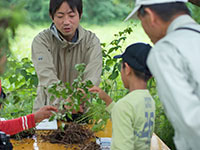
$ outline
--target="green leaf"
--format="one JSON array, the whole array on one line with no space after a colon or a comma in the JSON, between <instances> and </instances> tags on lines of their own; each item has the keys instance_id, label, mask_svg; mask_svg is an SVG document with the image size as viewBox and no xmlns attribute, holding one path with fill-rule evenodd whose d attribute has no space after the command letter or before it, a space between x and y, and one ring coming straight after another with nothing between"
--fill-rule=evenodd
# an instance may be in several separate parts
<instances>
[{"instance_id":1,"label":"green leaf","mask_svg":"<svg viewBox=\"0 0 200 150\"><path fill-rule=\"evenodd\" d=\"M52 95L50 98L50 101L54 101L55 99L56 98Z\"/></svg>"},{"instance_id":2,"label":"green leaf","mask_svg":"<svg viewBox=\"0 0 200 150\"><path fill-rule=\"evenodd\" d=\"M65 124L63 122L60 127L61 131L64 132L64 130Z\"/></svg>"},{"instance_id":3,"label":"green leaf","mask_svg":"<svg viewBox=\"0 0 200 150\"><path fill-rule=\"evenodd\" d=\"M73 105L75 106L75 110L78 112L80 110L80 106L78 105Z\"/></svg>"},{"instance_id":4,"label":"green leaf","mask_svg":"<svg viewBox=\"0 0 200 150\"><path fill-rule=\"evenodd\" d=\"M17 77L15 75L14 77L10 77L9 80L10 84L11 84L17 81Z\"/></svg>"},{"instance_id":5,"label":"green leaf","mask_svg":"<svg viewBox=\"0 0 200 150\"><path fill-rule=\"evenodd\" d=\"M61 92L62 98L67 99L69 95L68 95L67 91L68 93L68 89L63 89Z\"/></svg>"},{"instance_id":6,"label":"green leaf","mask_svg":"<svg viewBox=\"0 0 200 150\"><path fill-rule=\"evenodd\" d=\"M115 80L118 76L119 75L118 71L116 71L112 72L112 73L108 78L111 80Z\"/></svg>"},{"instance_id":7,"label":"green leaf","mask_svg":"<svg viewBox=\"0 0 200 150\"><path fill-rule=\"evenodd\" d=\"M77 64L76 63L75 68L80 74L80 72L84 72L86 66L83 62L82 64Z\"/></svg>"},{"instance_id":8,"label":"green leaf","mask_svg":"<svg viewBox=\"0 0 200 150\"><path fill-rule=\"evenodd\" d=\"M23 68L27 69L32 67L30 62L27 62L23 64Z\"/></svg>"},{"instance_id":9,"label":"green leaf","mask_svg":"<svg viewBox=\"0 0 200 150\"><path fill-rule=\"evenodd\" d=\"M19 69L18 67L15 72L17 73L15 74L19 74L21 71L20 67Z\"/></svg>"},{"instance_id":10,"label":"green leaf","mask_svg":"<svg viewBox=\"0 0 200 150\"><path fill-rule=\"evenodd\" d=\"M36 88L38 85L38 79L36 75L32 75L31 77L30 84L34 85Z\"/></svg>"},{"instance_id":11,"label":"green leaf","mask_svg":"<svg viewBox=\"0 0 200 150\"><path fill-rule=\"evenodd\" d=\"M67 89L71 89L70 85L67 81L65 84L65 86Z\"/></svg>"},{"instance_id":12,"label":"green leaf","mask_svg":"<svg viewBox=\"0 0 200 150\"><path fill-rule=\"evenodd\" d=\"M102 48L103 47L106 47L106 43L101 43Z\"/></svg>"},{"instance_id":13,"label":"green leaf","mask_svg":"<svg viewBox=\"0 0 200 150\"><path fill-rule=\"evenodd\" d=\"M20 100L21 100L19 96L15 95L13 98L14 102L14 104L18 104L16 103L20 102Z\"/></svg>"},{"instance_id":14,"label":"green leaf","mask_svg":"<svg viewBox=\"0 0 200 150\"><path fill-rule=\"evenodd\" d=\"M49 121L51 121L55 120L55 115L52 115L49 119Z\"/></svg>"},{"instance_id":15,"label":"green leaf","mask_svg":"<svg viewBox=\"0 0 200 150\"><path fill-rule=\"evenodd\" d=\"M20 72L25 78L27 75L27 74L26 70L22 69Z\"/></svg>"},{"instance_id":16,"label":"green leaf","mask_svg":"<svg viewBox=\"0 0 200 150\"><path fill-rule=\"evenodd\" d=\"M102 104L102 100L98 98L97 101L97 103Z\"/></svg>"},{"instance_id":17,"label":"green leaf","mask_svg":"<svg viewBox=\"0 0 200 150\"><path fill-rule=\"evenodd\" d=\"M108 60L106 62L106 66L110 66L113 65L114 62L113 59Z\"/></svg>"},{"instance_id":18,"label":"green leaf","mask_svg":"<svg viewBox=\"0 0 200 150\"><path fill-rule=\"evenodd\" d=\"M72 121L73 119L72 118L72 114L70 112L66 112L68 119L69 117Z\"/></svg>"},{"instance_id":19,"label":"green leaf","mask_svg":"<svg viewBox=\"0 0 200 150\"><path fill-rule=\"evenodd\" d=\"M74 85L78 83L80 81L78 79L74 79L73 83Z\"/></svg>"},{"instance_id":20,"label":"green leaf","mask_svg":"<svg viewBox=\"0 0 200 150\"><path fill-rule=\"evenodd\" d=\"M108 54L112 53L113 51L117 51L120 47L121 46L116 46L111 48L110 48L108 52Z\"/></svg>"},{"instance_id":21,"label":"green leaf","mask_svg":"<svg viewBox=\"0 0 200 150\"><path fill-rule=\"evenodd\" d=\"M104 69L107 71L110 71L112 69L110 67L106 65Z\"/></svg>"}]
</instances>

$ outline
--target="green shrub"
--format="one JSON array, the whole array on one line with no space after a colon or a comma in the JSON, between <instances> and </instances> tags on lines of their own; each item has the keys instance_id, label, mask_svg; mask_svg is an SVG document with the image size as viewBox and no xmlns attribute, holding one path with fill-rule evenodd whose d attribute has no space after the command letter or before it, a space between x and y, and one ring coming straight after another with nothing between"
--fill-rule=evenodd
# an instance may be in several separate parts
<instances>
[{"instance_id":1,"label":"green shrub","mask_svg":"<svg viewBox=\"0 0 200 150\"><path fill-rule=\"evenodd\" d=\"M12 58L8 58L7 63L7 70L2 77L2 86L7 96L6 100L4 101L3 110L2 108L0 112L2 117L9 119L15 118L29 114L32 112L33 100L35 99L36 95L36 89L38 82L37 76L34 68L32 63L28 58L24 58L20 61L16 61L16 60Z\"/></svg>"},{"instance_id":2,"label":"green shrub","mask_svg":"<svg viewBox=\"0 0 200 150\"><path fill-rule=\"evenodd\" d=\"M108 21L115 20L123 20L128 14L131 10L127 3L124 2L124 0L83 0L83 21L90 22L88 23L98 24L107 23ZM29 1L23 0L8 0L10 4L15 5L19 3L23 3L25 9L27 10L30 21L35 22L33 23L44 22L48 22L50 21L49 12L49 1L51 0L27 0Z\"/></svg>"},{"instance_id":3,"label":"green shrub","mask_svg":"<svg viewBox=\"0 0 200 150\"><path fill-rule=\"evenodd\" d=\"M187 5L191 12L191 14L194 20L198 22L199 24L200 22L200 16L199 18L200 14L200 8L199 7L194 5L190 3L187 4Z\"/></svg>"},{"instance_id":4,"label":"green shrub","mask_svg":"<svg viewBox=\"0 0 200 150\"><path fill-rule=\"evenodd\" d=\"M105 23L112 20L123 20L128 14L131 9L132 8L128 7L126 3L117 3L112 0L83 0L84 4L83 6L84 8L83 17L83 21L90 22L94 24L100 24Z\"/></svg>"}]
</instances>

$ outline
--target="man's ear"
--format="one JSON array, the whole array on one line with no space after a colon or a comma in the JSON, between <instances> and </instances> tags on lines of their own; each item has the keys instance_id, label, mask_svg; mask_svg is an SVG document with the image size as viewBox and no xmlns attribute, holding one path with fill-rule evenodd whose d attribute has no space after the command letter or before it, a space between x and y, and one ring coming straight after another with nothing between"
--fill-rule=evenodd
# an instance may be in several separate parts
<instances>
[{"instance_id":1,"label":"man's ear","mask_svg":"<svg viewBox=\"0 0 200 150\"><path fill-rule=\"evenodd\" d=\"M145 14L149 16L148 19L148 20L152 26L156 26L158 22L157 16L158 17L154 11L153 11L149 8L145 8L145 12L148 14Z\"/></svg>"},{"instance_id":2,"label":"man's ear","mask_svg":"<svg viewBox=\"0 0 200 150\"><path fill-rule=\"evenodd\" d=\"M82 12L81 15L79 17L80 21L82 17Z\"/></svg>"},{"instance_id":3,"label":"man's ear","mask_svg":"<svg viewBox=\"0 0 200 150\"><path fill-rule=\"evenodd\" d=\"M49 12L49 16L52 21L54 20L51 14Z\"/></svg>"}]
</instances>

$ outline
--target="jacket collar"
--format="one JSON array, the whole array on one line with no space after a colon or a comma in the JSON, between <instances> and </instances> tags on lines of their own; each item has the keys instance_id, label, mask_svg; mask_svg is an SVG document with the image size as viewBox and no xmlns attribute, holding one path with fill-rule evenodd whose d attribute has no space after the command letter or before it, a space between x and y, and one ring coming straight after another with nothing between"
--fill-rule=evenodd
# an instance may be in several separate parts
<instances>
[{"instance_id":1,"label":"jacket collar","mask_svg":"<svg viewBox=\"0 0 200 150\"><path fill-rule=\"evenodd\" d=\"M58 40L63 41L65 39L61 38L63 37L59 35L61 34L59 34L57 29L54 23L52 23L50 27L50 29L52 33Z\"/></svg>"},{"instance_id":2,"label":"jacket collar","mask_svg":"<svg viewBox=\"0 0 200 150\"><path fill-rule=\"evenodd\" d=\"M76 31L75 35L72 40L73 41L68 41L63 38L63 37L59 32L56 27L54 23L52 23L50 27L50 30L52 33L56 38L57 39L62 43L63 47L68 47L68 46L72 47L76 45L82 40L84 35L84 31L82 27L79 25Z\"/></svg>"},{"instance_id":3,"label":"jacket collar","mask_svg":"<svg viewBox=\"0 0 200 150\"><path fill-rule=\"evenodd\" d=\"M180 27L183 27L189 24L195 24L195 21L188 15L182 15L173 20L171 24L169 26L167 32L167 34L175 30Z\"/></svg>"}]
</instances>

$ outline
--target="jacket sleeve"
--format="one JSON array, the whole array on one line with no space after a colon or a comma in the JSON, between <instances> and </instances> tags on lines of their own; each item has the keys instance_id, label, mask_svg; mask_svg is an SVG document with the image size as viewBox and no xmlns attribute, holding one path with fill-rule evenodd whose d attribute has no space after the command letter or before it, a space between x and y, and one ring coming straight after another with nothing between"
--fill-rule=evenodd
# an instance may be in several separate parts
<instances>
[{"instance_id":1,"label":"jacket sleeve","mask_svg":"<svg viewBox=\"0 0 200 150\"><path fill-rule=\"evenodd\" d=\"M54 65L53 60L53 58L51 54L49 45L51 44L49 42L46 38L45 40L45 36L41 36L39 35L33 40L32 47L32 60L38 76L39 81L39 85L42 86L47 86L55 82L59 81L57 77L57 72Z\"/></svg>"},{"instance_id":2,"label":"jacket sleeve","mask_svg":"<svg viewBox=\"0 0 200 150\"><path fill-rule=\"evenodd\" d=\"M84 78L85 81L90 80L92 81L94 85L98 86L99 85L101 80L102 66L102 51L99 39L94 35L94 37L92 39L91 44L90 44L85 56L86 67L85 71Z\"/></svg>"},{"instance_id":3,"label":"jacket sleeve","mask_svg":"<svg viewBox=\"0 0 200 150\"><path fill-rule=\"evenodd\" d=\"M15 119L4 121L0 121L0 131L2 131L6 133L6 134L13 135L18 133L24 130L28 130L27 129L35 127L34 114L30 114L30 115L25 116Z\"/></svg>"},{"instance_id":4,"label":"jacket sleeve","mask_svg":"<svg viewBox=\"0 0 200 150\"><path fill-rule=\"evenodd\" d=\"M57 72L54 65L53 60L53 58L51 54L49 45L50 45L49 40L46 39L50 38L45 36L46 35L40 35L36 36L32 43L32 60L38 77L39 83L37 91L37 98L34 105L33 111L35 111L42 107L42 106L51 104L50 103L49 100L50 99L50 95L47 90L44 89L44 87L47 87L53 83L54 83L59 81L57 77Z\"/></svg>"},{"instance_id":5,"label":"jacket sleeve","mask_svg":"<svg viewBox=\"0 0 200 150\"><path fill-rule=\"evenodd\" d=\"M166 113L174 127L176 131L177 131L186 137L195 137L198 139L200 136L200 129L199 131L200 123L199 115L200 113L200 101L197 95L194 91L195 90L192 84L189 80L193 77L187 75L193 73L188 70L190 68L188 60L182 56L178 49L172 44L166 41L154 46L156 47L151 50L151 51L148 57L147 62L150 69L157 82L157 86L160 99L163 103L165 108Z\"/></svg>"}]
</instances>

